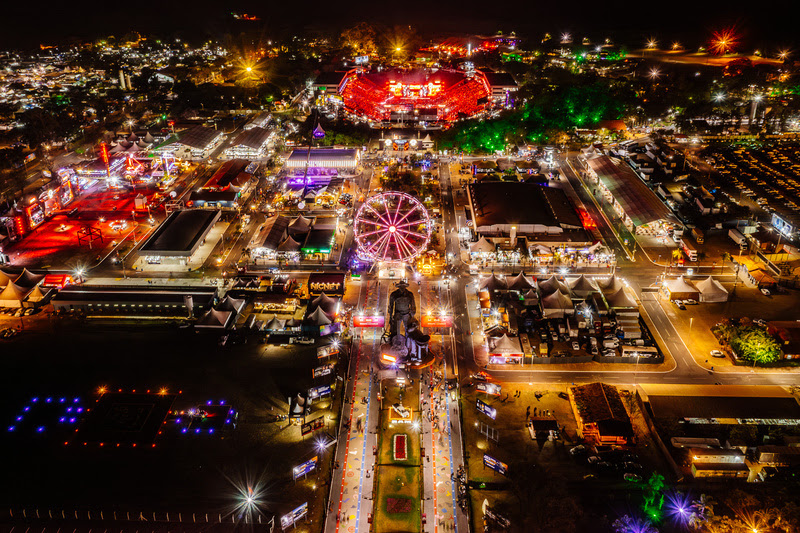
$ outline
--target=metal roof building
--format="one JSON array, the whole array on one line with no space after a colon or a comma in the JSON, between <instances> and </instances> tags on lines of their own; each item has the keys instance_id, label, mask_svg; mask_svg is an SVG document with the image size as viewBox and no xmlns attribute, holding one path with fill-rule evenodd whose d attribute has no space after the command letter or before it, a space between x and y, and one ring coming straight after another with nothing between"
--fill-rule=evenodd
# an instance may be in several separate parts
<instances>
[{"instance_id":1,"label":"metal roof building","mask_svg":"<svg viewBox=\"0 0 800 533\"><path fill-rule=\"evenodd\" d=\"M669 209L658 197L638 176L628 164L605 155L598 155L585 160L588 166L587 171L592 178L598 181L607 200L612 203L614 208L629 229L637 228L655 222L672 219L672 214Z\"/></svg>"},{"instance_id":2,"label":"metal roof building","mask_svg":"<svg viewBox=\"0 0 800 533\"><path fill-rule=\"evenodd\" d=\"M221 215L221 210L185 210L173 212L142 245L139 251L141 255L152 257L174 257L189 258L196 252Z\"/></svg>"},{"instance_id":3,"label":"metal roof building","mask_svg":"<svg viewBox=\"0 0 800 533\"><path fill-rule=\"evenodd\" d=\"M301 169L306 167L315 168L355 169L359 161L359 150L355 149L319 148L306 148L295 148L290 155L286 162L285 167L292 169Z\"/></svg>"}]
</instances>

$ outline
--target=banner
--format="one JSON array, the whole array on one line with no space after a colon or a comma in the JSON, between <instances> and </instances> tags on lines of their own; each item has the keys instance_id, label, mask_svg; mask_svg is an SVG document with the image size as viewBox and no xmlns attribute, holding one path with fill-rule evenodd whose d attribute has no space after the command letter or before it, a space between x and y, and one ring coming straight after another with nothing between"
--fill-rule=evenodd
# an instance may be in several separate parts
<instances>
[{"instance_id":1,"label":"banner","mask_svg":"<svg viewBox=\"0 0 800 533\"><path fill-rule=\"evenodd\" d=\"M313 420L301 425L301 432L302 436L304 436L315 431L323 428L325 424L324 416Z\"/></svg>"},{"instance_id":2,"label":"banner","mask_svg":"<svg viewBox=\"0 0 800 533\"><path fill-rule=\"evenodd\" d=\"M308 399L310 400L318 398L325 395L330 395L332 392L330 385L323 385L325 386L316 387L309 389L308 394Z\"/></svg>"},{"instance_id":3,"label":"banner","mask_svg":"<svg viewBox=\"0 0 800 533\"><path fill-rule=\"evenodd\" d=\"M501 393L501 386L493 383L477 383L476 387L477 391L485 393L490 395L499 396Z\"/></svg>"},{"instance_id":4,"label":"banner","mask_svg":"<svg viewBox=\"0 0 800 533\"><path fill-rule=\"evenodd\" d=\"M313 369L313 378L322 377L331 374L334 370L336 364L326 364Z\"/></svg>"},{"instance_id":5,"label":"banner","mask_svg":"<svg viewBox=\"0 0 800 533\"><path fill-rule=\"evenodd\" d=\"M496 419L496 409L490 406L484 402L478 399L476 404L478 412L482 413L490 418L494 420Z\"/></svg>"},{"instance_id":6,"label":"banner","mask_svg":"<svg viewBox=\"0 0 800 533\"><path fill-rule=\"evenodd\" d=\"M317 465L318 456L312 457L312 459L293 468L293 476L294 480L295 480L306 475L315 469Z\"/></svg>"},{"instance_id":7,"label":"banner","mask_svg":"<svg viewBox=\"0 0 800 533\"><path fill-rule=\"evenodd\" d=\"M306 515L308 511L308 503L306 502L300 506L289 513L281 517L281 526L284 530L294 525L298 521Z\"/></svg>"},{"instance_id":8,"label":"banner","mask_svg":"<svg viewBox=\"0 0 800 533\"><path fill-rule=\"evenodd\" d=\"M353 317L353 323L354 327L376 327L381 328L385 327L385 317L382 315L374 315L370 316L357 316Z\"/></svg>"},{"instance_id":9,"label":"banner","mask_svg":"<svg viewBox=\"0 0 800 533\"><path fill-rule=\"evenodd\" d=\"M508 470L508 466L504 463L484 453L483 460L484 466L489 468L504 476L507 475Z\"/></svg>"},{"instance_id":10,"label":"banner","mask_svg":"<svg viewBox=\"0 0 800 533\"><path fill-rule=\"evenodd\" d=\"M339 333L341 330L341 323L337 322L332 322L334 323L319 326L320 330L320 336L326 336L335 333Z\"/></svg>"},{"instance_id":11,"label":"banner","mask_svg":"<svg viewBox=\"0 0 800 533\"><path fill-rule=\"evenodd\" d=\"M421 318L421 327L444 328L449 328L453 327L453 316L448 316L422 315Z\"/></svg>"}]
</instances>

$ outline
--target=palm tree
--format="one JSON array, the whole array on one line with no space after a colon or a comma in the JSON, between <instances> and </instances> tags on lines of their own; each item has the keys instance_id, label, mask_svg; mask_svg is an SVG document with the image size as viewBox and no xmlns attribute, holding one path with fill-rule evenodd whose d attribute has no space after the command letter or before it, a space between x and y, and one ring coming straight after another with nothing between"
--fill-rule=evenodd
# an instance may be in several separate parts
<instances>
[{"instance_id":1,"label":"palm tree","mask_svg":"<svg viewBox=\"0 0 800 533\"><path fill-rule=\"evenodd\" d=\"M710 519L714 516L714 512L713 508L715 504L714 500L709 496L702 493L697 500L693 501L691 506L692 510L692 514L689 521L689 525L693 527L699 527L706 523Z\"/></svg>"},{"instance_id":2,"label":"palm tree","mask_svg":"<svg viewBox=\"0 0 800 533\"><path fill-rule=\"evenodd\" d=\"M644 519L627 515L625 515L615 521L612 525L616 533L658 533L657 529Z\"/></svg>"}]
</instances>

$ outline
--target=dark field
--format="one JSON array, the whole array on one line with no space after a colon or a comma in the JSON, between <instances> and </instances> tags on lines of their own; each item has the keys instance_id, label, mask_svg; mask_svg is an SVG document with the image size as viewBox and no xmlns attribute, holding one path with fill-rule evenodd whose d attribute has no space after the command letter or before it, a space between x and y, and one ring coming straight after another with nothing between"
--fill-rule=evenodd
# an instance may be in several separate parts
<instances>
[{"instance_id":1,"label":"dark field","mask_svg":"<svg viewBox=\"0 0 800 533\"><path fill-rule=\"evenodd\" d=\"M328 491L330 449L320 455L320 468L295 485L291 477L291 468L317 454L312 435L302 440L299 427L273 418L288 411L287 398L312 385L311 370L317 363L315 346L278 347L258 343L254 337L244 344L219 348L216 335L197 334L190 330L159 326L126 328L76 324L68 327L62 324L45 332L27 331L11 342L1 344L3 404L0 408L0 451L4 458L0 508L39 508L185 512L232 513L240 495L249 486L259 489L264 511L283 513L308 500L311 518L321 515L321 501ZM166 423L153 448L75 443L75 424L67 428L56 420L38 433L38 422L7 430L33 397L78 398L86 408L95 405L100 385L112 390L157 392L164 387L176 397L171 409L182 410L222 401L240 412L236 429L209 434L181 434ZM332 415L328 398L315 405L309 419ZM327 420L325 431L334 433L338 419Z\"/></svg>"}]
</instances>

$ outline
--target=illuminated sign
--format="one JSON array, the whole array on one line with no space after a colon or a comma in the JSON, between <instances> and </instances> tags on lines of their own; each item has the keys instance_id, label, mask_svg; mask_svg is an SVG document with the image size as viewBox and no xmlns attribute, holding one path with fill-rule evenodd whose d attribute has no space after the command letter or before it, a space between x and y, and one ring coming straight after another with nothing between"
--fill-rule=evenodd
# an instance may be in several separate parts
<instances>
[{"instance_id":1,"label":"illuminated sign","mask_svg":"<svg viewBox=\"0 0 800 533\"><path fill-rule=\"evenodd\" d=\"M300 506L289 513L281 517L281 526L284 530L294 525L295 523L306 515L308 511L308 503L306 502Z\"/></svg>"},{"instance_id":2,"label":"illuminated sign","mask_svg":"<svg viewBox=\"0 0 800 533\"><path fill-rule=\"evenodd\" d=\"M381 353L381 357L384 361L392 363L396 363L397 362L397 358L393 355Z\"/></svg>"},{"instance_id":3,"label":"illuminated sign","mask_svg":"<svg viewBox=\"0 0 800 533\"><path fill-rule=\"evenodd\" d=\"M335 364L328 364L317 367L313 369L313 378L322 377L331 374L335 368Z\"/></svg>"},{"instance_id":4,"label":"illuminated sign","mask_svg":"<svg viewBox=\"0 0 800 533\"><path fill-rule=\"evenodd\" d=\"M301 432L302 436L304 436L318 430L323 428L325 424L324 421L324 416L313 420L301 425Z\"/></svg>"},{"instance_id":5,"label":"illuminated sign","mask_svg":"<svg viewBox=\"0 0 800 533\"><path fill-rule=\"evenodd\" d=\"M502 475L507 475L508 469L508 465L486 454L483 454L483 460L484 466L489 468L497 472Z\"/></svg>"},{"instance_id":6,"label":"illuminated sign","mask_svg":"<svg viewBox=\"0 0 800 533\"><path fill-rule=\"evenodd\" d=\"M364 65L368 63L369 63L370 56L368 55L365 55L361 56L356 56L354 59L354 63L357 65Z\"/></svg>"},{"instance_id":7,"label":"illuminated sign","mask_svg":"<svg viewBox=\"0 0 800 533\"><path fill-rule=\"evenodd\" d=\"M496 384L490 383L478 383L476 386L477 391L486 393L486 394L498 396L501 394L501 386Z\"/></svg>"},{"instance_id":8,"label":"illuminated sign","mask_svg":"<svg viewBox=\"0 0 800 533\"><path fill-rule=\"evenodd\" d=\"M490 406L486 403L478 399L476 405L478 412L482 413L492 419L496 419L496 409Z\"/></svg>"},{"instance_id":9,"label":"illuminated sign","mask_svg":"<svg viewBox=\"0 0 800 533\"><path fill-rule=\"evenodd\" d=\"M293 476L294 480L305 476L316 468L318 460L318 456L315 456L310 460L304 463L293 468Z\"/></svg>"},{"instance_id":10,"label":"illuminated sign","mask_svg":"<svg viewBox=\"0 0 800 533\"><path fill-rule=\"evenodd\" d=\"M326 336L331 334L341 332L341 323L337 322L333 323L319 326L320 330L320 336Z\"/></svg>"},{"instance_id":11,"label":"illuminated sign","mask_svg":"<svg viewBox=\"0 0 800 533\"><path fill-rule=\"evenodd\" d=\"M444 316L428 315L426 314L421 317L421 327L448 328L453 327L453 317L448 315Z\"/></svg>"},{"instance_id":12,"label":"illuminated sign","mask_svg":"<svg viewBox=\"0 0 800 533\"><path fill-rule=\"evenodd\" d=\"M381 315L375 315L371 316L355 316L353 319L353 323L354 327L377 327L381 328L385 327L385 317Z\"/></svg>"},{"instance_id":13,"label":"illuminated sign","mask_svg":"<svg viewBox=\"0 0 800 533\"><path fill-rule=\"evenodd\" d=\"M108 148L106 144L102 142L100 146L101 158L106 165L110 164L109 163L109 157Z\"/></svg>"},{"instance_id":14,"label":"illuminated sign","mask_svg":"<svg viewBox=\"0 0 800 533\"><path fill-rule=\"evenodd\" d=\"M440 93L442 89L441 82L429 82L426 84L411 84L407 85L400 82L391 81L389 84L389 90L394 96L414 98L425 97L432 97Z\"/></svg>"},{"instance_id":15,"label":"illuminated sign","mask_svg":"<svg viewBox=\"0 0 800 533\"><path fill-rule=\"evenodd\" d=\"M339 351L338 345L331 344L327 345L318 347L317 352L318 358L322 358L331 356L338 355Z\"/></svg>"},{"instance_id":16,"label":"illuminated sign","mask_svg":"<svg viewBox=\"0 0 800 533\"><path fill-rule=\"evenodd\" d=\"M325 386L316 387L309 389L308 394L309 400L315 399L325 395L329 395L333 393L332 392L330 385L323 385Z\"/></svg>"},{"instance_id":17,"label":"illuminated sign","mask_svg":"<svg viewBox=\"0 0 800 533\"><path fill-rule=\"evenodd\" d=\"M344 294L345 284L345 274L325 273L312 273L309 277L308 283L309 293L313 296L317 296L323 292L329 295L333 295L340 296Z\"/></svg>"}]
</instances>

